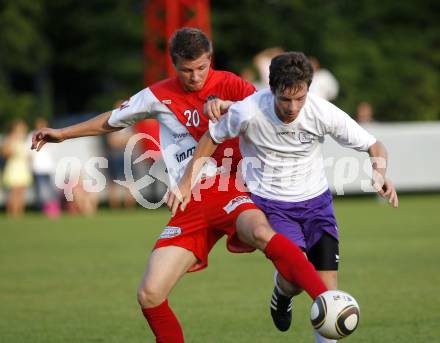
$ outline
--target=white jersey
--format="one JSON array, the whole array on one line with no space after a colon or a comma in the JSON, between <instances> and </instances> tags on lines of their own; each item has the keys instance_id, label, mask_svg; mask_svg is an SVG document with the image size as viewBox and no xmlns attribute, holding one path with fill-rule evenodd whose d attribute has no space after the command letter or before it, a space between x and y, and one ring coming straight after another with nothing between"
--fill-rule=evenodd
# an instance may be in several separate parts
<instances>
[{"instance_id":1,"label":"white jersey","mask_svg":"<svg viewBox=\"0 0 440 343\"><path fill-rule=\"evenodd\" d=\"M31 164L32 172L38 175L46 175L44 174L54 175L56 170L56 164L55 159L56 155L56 151L58 147L56 144L47 144L44 149L37 152L36 150L31 150ZM31 146L32 140L32 134L30 134L27 139L27 145Z\"/></svg>"},{"instance_id":2,"label":"white jersey","mask_svg":"<svg viewBox=\"0 0 440 343\"><path fill-rule=\"evenodd\" d=\"M242 169L243 176L250 191L255 194L264 198L292 202L296 202L311 199L325 192L328 188L328 183L325 175L321 145L326 134L330 134L340 145L362 151L367 151L377 140L361 127L347 114L329 102L315 95L308 93L305 104L297 118L292 122L288 124L283 123L277 116L274 109L274 96L269 89L264 89L231 106L228 112L216 123L210 123L210 134L214 141L220 143L229 138L240 136L240 149L243 156Z\"/></svg>"},{"instance_id":3,"label":"white jersey","mask_svg":"<svg viewBox=\"0 0 440 343\"><path fill-rule=\"evenodd\" d=\"M333 100L337 97L339 90L339 84L337 80L329 70L325 69L320 69L314 73L312 82L309 88L309 92L321 97L329 101Z\"/></svg>"}]
</instances>

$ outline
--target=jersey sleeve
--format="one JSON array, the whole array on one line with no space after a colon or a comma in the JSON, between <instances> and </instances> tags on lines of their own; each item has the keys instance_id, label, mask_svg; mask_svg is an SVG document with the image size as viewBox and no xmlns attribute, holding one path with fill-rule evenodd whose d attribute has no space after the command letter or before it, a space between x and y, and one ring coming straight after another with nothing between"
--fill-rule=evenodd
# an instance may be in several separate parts
<instances>
[{"instance_id":1,"label":"jersey sleeve","mask_svg":"<svg viewBox=\"0 0 440 343\"><path fill-rule=\"evenodd\" d=\"M158 112L156 109L161 104L153 94L149 88L146 88L134 95L128 100L122 103L122 105L118 108L113 110L108 122L109 125L115 127L127 127L132 125L141 120L149 118L155 118Z\"/></svg>"},{"instance_id":2,"label":"jersey sleeve","mask_svg":"<svg viewBox=\"0 0 440 343\"><path fill-rule=\"evenodd\" d=\"M219 120L215 123L211 121L209 123L209 131L212 138L215 142L219 144L224 142L225 140L237 137L246 130L248 123L250 119L250 113L249 108L248 101L241 101L235 103L229 108L228 112L221 116Z\"/></svg>"},{"instance_id":3,"label":"jersey sleeve","mask_svg":"<svg viewBox=\"0 0 440 343\"><path fill-rule=\"evenodd\" d=\"M346 113L334 105L327 101L319 98L318 101L319 117L319 123L324 134L328 134L333 138L341 145L348 148L352 148L359 151L367 151L376 142L376 138L368 132L357 123Z\"/></svg>"}]
</instances>

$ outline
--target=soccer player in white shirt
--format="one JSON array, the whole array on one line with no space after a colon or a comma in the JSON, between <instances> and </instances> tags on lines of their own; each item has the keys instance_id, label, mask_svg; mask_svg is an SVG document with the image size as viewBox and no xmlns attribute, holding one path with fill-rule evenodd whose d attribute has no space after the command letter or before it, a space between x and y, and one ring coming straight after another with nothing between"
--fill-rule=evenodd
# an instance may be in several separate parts
<instances>
[{"instance_id":1,"label":"soccer player in white shirt","mask_svg":"<svg viewBox=\"0 0 440 343\"><path fill-rule=\"evenodd\" d=\"M386 176L387 153L385 147L344 112L329 102L308 92L313 74L312 68L304 53L288 52L273 58L270 67L270 89L262 90L232 105L217 99L207 103L208 111L219 120L210 124L210 130L200 140L192 161L211 156L218 144L235 137L240 136L240 148L243 158L241 167L243 176L255 202L266 214L273 228L286 236L303 250L320 274L328 289L336 289L339 254L338 243L338 231L333 209L332 198L325 175L321 147L324 136L328 134L343 146L366 152L370 155L373 169L373 185L379 194L389 200L393 207L398 207L398 199L394 185ZM287 282L280 275L276 275L271 304L271 313L275 324L280 331L287 331L291 322L291 298L302 290ZM183 195L181 208L185 207L190 196L192 175L196 175L201 164L192 162L188 167L179 187ZM320 336L315 332L316 342L332 342ZM220 113L227 110L226 114L220 117Z\"/></svg>"}]
</instances>

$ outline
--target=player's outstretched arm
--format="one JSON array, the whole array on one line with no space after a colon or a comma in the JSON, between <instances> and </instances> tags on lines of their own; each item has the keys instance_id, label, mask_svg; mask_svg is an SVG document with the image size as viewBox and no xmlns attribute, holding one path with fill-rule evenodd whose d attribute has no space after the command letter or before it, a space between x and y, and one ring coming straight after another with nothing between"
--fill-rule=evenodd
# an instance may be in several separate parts
<instances>
[{"instance_id":1,"label":"player's outstretched arm","mask_svg":"<svg viewBox=\"0 0 440 343\"><path fill-rule=\"evenodd\" d=\"M35 131L32 138L32 144L31 149L34 149L38 151L47 143L59 143L67 139L77 138L79 137L101 135L118 130L122 128L113 127L108 124L108 120L112 113L109 111L95 117L89 120L74 125L59 129L45 128Z\"/></svg>"},{"instance_id":2,"label":"player's outstretched arm","mask_svg":"<svg viewBox=\"0 0 440 343\"><path fill-rule=\"evenodd\" d=\"M191 190L193 185L203 166L215 151L218 145L212 138L208 130L202 137L199 142L192 158L187 166L184 174L178 185L177 189L171 190L168 195L167 204L172 213L172 216L174 216L179 205L181 206L181 210L183 211L191 199Z\"/></svg>"},{"instance_id":3,"label":"player's outstretched arm","mask_svg":"<svg viewBox=\"0 0 440 343\"><path fill-rule=\"evenodd\" d=\"M376 141L368 150L372 164L373 171L372 182L373 186L380 195L388 200L391 205L395 208L399 207L398 206L398 198L396 190L394 184L386 176L386 172L388 159L387 152L385 147L380 141Z\"/></svg>"}]
</instances>

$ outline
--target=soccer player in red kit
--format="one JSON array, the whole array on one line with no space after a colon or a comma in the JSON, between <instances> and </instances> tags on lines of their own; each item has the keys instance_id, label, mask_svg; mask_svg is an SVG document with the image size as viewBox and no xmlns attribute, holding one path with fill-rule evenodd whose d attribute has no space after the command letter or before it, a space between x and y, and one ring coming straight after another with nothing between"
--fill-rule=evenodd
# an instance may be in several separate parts
<instances>
[{"instance_id":1,"label":"soccer player in red kit","mask_svg":"<svg viewBox=\"0 0 440 343\"><path fill-rule=\"evenodd\" d=\"M170 291L186 272L199 270L207 266L208 253L219 238L226 234L228 249L233 252L249 252L259 248L286 279L301 286L313 299L327 290L313 267L307 260L300 249L283 236L275 233L271 228L264 214L254 205L247 192L237 189L235 175L240 155L237 140L220 145L214 156L214 161L203 172L203 182L209 183L211 187L200 187L200 199L192 199L184 211L171 204L177 204L174 193L170 193L168 203L173 215L158 240L150 257L138 291L138 301L158 343L178 343L184 341L182 329L167 300ZM60 142L66 139L92 135L100 135L126 127L146 118L157 118L160 123L160 143L171 186L177 185L195 149L197 142L208 129L208 119L202 115L204 103L211 97L232 101L238 101L253 93L254 87L231 73L211 69L212 45L206 35L198 29L184 28L177 31L170 41L170 53L178 76L156 83L134 95L119 108L102 114L88 121L58 130L47 128L34 132L32 148L39 150L46 142Z\"/></svg>"}]
</instances>

